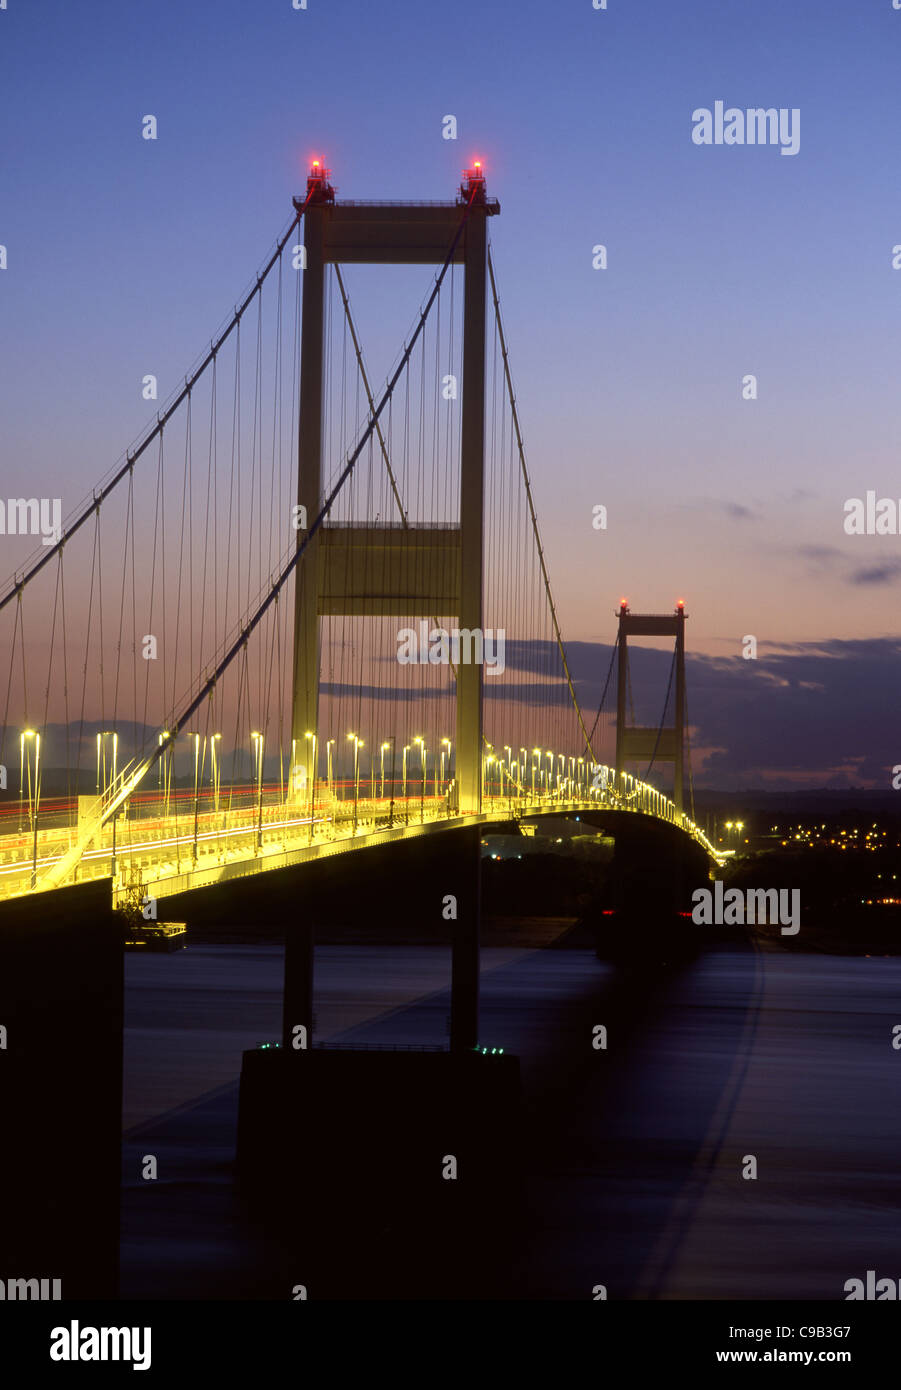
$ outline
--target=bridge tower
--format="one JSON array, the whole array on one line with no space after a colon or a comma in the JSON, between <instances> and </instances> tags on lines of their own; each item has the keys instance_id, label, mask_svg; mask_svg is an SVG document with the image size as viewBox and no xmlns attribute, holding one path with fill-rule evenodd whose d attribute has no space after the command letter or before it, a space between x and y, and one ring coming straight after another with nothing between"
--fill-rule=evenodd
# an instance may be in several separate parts
<instances>
[{"instance_id":1,"label":"bridge tower","mask_svg":"<svg viewBox=\"0 0 901 1390\"><path fill-rule=\"evenodd\" d=\"M625 763L630 760L669 762L674 764L674 802L680 815L683 810L684 723L685 719L684 603L680 600L673 614L633 614L623 599L619 611L617 676L616 769L617 786L620 786ZM675 697L674 724L659 729L635 726L628 727L626 723L626 705L629 663L628 640L629 636L672 636L675 640Z\"/></svg>"},{"instance_id":2,"label":"bridge tower","mask_svg":"<svg viewBox=\"0 0 901 1390\"><path fill-rule=\"evenodd\" d=\"M292 788L306 783L316 770L308 764L312 733L317 733L320 657L320 618L329 615L359 616L457 614L460 629L482 628L487 229L486 218L501 211L497 200L487 198L481 166L466 171L458 200L444 203L338 202L327 171L315 164L307 184L308 204L304 217L305 267L302 304L298 500L311 524L323 504L322 473L325 266L330 263L444 264L467 203L473 202L453 260L464 265L463 374L461 409L461 496L459 525L435 527L408 525L330 528L326 522L309 545L296 580L292 733L296 762L292 770ZM459 813L477 814L481 804L482 668L475 662L458 666L455 750Z\"/></svg>"}]
</instances>

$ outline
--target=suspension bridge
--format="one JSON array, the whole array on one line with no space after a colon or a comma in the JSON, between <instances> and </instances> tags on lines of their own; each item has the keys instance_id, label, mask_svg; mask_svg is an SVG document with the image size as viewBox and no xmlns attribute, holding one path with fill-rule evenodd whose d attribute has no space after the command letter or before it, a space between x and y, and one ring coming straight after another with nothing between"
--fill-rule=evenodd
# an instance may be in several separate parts
<instances>
[{"instance_id":1,"label":"suspension bridge","mask_svg":"<svg viewBox=\"0 0 901 1390\"><path fill-rule=\"evenodd\" d=\"M115 1293L118 1250L124 1003L123 926L140 918L251 921L267 916L285 928L282 1043L244 1053L240 1090L237 1170L255 1198L316 1190L314 1209L343 1209L358 1180L342 1166L357 1148L357 1126L385 1129L385 1166L372 1172L377 1209L394 1183L405 1202L431 1169L422 1145L459 1156L469 1220L501 1211L517 1106L518 1060L478 1046L482 836L544 817L575 817L614 839L625 904L654 879L677 905L690 877L707 876L713 849L693 818L685 674L685 611L635 613L623 599L601 696L585 713L559 624L528 471L488 228L500 211L478 165L465 172L457 198L445 202L365 203L338 199L327 170L315 164L288 224L251 284L149 425L75 508L45 497L6 500L4 546L21 546L15 572L0 589L0 630L8 661L0 744L0 1056L11 1143L0 1148L0 1186L18 1196L4 1227L10 1269L53 1269L71 1297ZM449 1045L375 1060L352 1049L326 1052L314 1040L314 949L316 929L376 903L391 921L451 922ZM394 312L401 275L414 310L395 362L373 368L367 342L387 357L380 317L363 332L367 267L392 268ZM659 722L635 721L628 642L642 637L673 638L672 666ZM60 1171L59 1136L79 1130L90 1142L69 1147ZM661 764L672 766L672 796L648 779ZM626 927L646 950L641 914ZM466 1226L455 1205L447 1235ZM30 555L19 537L38 537Z\"/></svg>"},{"instance_id":2,"label":"suspension bridge","mask_svg":"<svg viewBox=\"0 0 901 1390\"><path fill-rule=\"evenodd\" d=\"M338 199L327 170L315 163L291 220L241 300L149 426L91 492L15 571L0 595L8 671L0 749L8 795L0 810L0 897L14 899L108 877L114 905L150 901L391 841L540 816L601 810L662 820L714 853L692 816L684 673L684 607L662 615L633 614L624 599L599 708L583 713L560 628L531 489L488 229L500 210L478 165L466 171L455 201L367 204ZM350 274L360 265L437 267L383 386L375 386L350 296ZM658 727L630 724L629 635L675 638L669 687ZM674 765L672 798L627 768L639 762ZM9 499L21 529L42 514L42 499ZM613 709L611 678L617 656L617 699Z\"/></svg>"}]
</instances>

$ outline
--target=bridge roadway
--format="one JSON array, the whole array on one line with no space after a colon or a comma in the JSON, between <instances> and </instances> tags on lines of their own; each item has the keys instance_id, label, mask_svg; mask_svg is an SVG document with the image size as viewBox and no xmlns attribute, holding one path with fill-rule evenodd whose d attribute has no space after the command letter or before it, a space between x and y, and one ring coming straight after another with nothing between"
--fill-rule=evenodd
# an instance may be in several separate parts
<instances>
[{"instance_id":1,"label":"bridge roadway","mask_svg":"<svg viewBox=\"0 0 901 1390\"><path fill-rule=\"evenodd\" d=\"M159 899L198 888L385 843L475 825L601 809L648 814L679 827L714 855L704 833L656 789L629 778L632 788L622 795L611 786L582 790L583 794L532 794L526 786L515 794L484 796L480 815L454 815L446 795L362 798L339 798L320 788L311 808L309 796L285 799L278 787L264 788L264 796L276 797L259 805L197 812L192 807L170 815L125 814L104 825L82 856L71 881L83 882L112 875L115 906L139 885L144 894ZM37 838L28 827L0 836L0 898L16 897L40 889L42 876L65 854L77 836L74 825L39 826Z\"/></svg>"}]
</instances>

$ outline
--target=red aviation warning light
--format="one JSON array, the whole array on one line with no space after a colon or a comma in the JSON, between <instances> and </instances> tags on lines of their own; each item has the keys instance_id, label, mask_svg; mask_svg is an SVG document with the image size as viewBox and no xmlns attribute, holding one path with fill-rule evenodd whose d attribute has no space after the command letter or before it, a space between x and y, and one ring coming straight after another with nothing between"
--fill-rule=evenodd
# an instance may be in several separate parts
<instances>
[{"instance_id":1,"label":"red aviation warning light","mask_svg":"<svg viewBox=\"0 0 901 1390\"><path fill-rule=\"evenodd\" d=\"M320 159L313 159L309 176L307 180L307 198L311 195L318 201L334 202L334 191L329 182L331 170L325 167Z\"/></svg>"},{"instance_id":2,"label":"red aviation warning light","mask_svg":"<svg viewBox=\"0 0 901 1390\"><path fill-rule=\"evenodd\" d=\"M677 600L677 611L680 611L684 609L685 603L683 599Z\"/></svg>"},{"instance_id":3,"label":"red aviation warning light","mask_svg":"<svg viewBox=\"0 0 901 1390\"><path fill-rule=\"evenodd\" d=\"M467 201L475 191L475 198L484 200L485 192L485 176L482 161L474 160L472 168L463 169L463 182L461 186L461 194Z\"/></svg>"}]
</instances>

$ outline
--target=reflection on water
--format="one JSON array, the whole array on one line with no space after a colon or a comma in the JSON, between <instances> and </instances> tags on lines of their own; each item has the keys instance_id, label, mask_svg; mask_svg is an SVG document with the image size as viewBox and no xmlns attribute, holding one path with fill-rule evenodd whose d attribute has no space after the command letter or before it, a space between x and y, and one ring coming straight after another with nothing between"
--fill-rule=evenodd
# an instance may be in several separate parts
<instances>
[{"instance_id":1,"label":"reflection on water","mask_svg":"<svg viewBox=\"0 0 901 1390\"><path fill-rule=\"evenodd\" d=\"M511 1253L508 1277L512 1297L585 1298L602 1282L611 1298L844 1298L843 1285L851 1277L901 1275L899 1053L892 1048L892 1026L900 1021L901 960L716 950L665 976L616 972L585 950L483 950L482 1040L521 1055L526 1099L526 1208L520 1247ZM241 1050L280 1035L282 952L276 947L193 946L176 956L127 958L123 1294L184 1297L266 1295L265 1280L250 1271L273 1258L265 1239L245 1231L235 1211L231 1170ZM316 1038L338 1044L365 1042L432 1044L446 1042L450 959L447 950L422 947L333 946L317 949ZM140 1157L158 1154L158 1183L142 1183ZM597 1023L608 1029L607 1050L591 1046ZM749 1154L757 1158L757 1180L741 1177Z\"/></svg>"}]
</instances>

